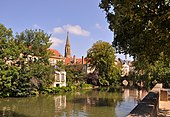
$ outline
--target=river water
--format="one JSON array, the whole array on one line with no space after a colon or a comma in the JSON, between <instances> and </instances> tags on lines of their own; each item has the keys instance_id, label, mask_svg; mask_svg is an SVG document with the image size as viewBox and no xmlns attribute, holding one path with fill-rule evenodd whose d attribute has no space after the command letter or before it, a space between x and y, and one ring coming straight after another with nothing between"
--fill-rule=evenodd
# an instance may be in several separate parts
<instances>
[{"instance_id":1,"label":"river water","mask_svg":"<svg viewBox=\"0 0 170 117\"><path fill-rule=\"evenodd\" d=\"M18 98L1 98L0 101L0 117L125 117L137 104L139 100L143 98L146 94L148 92L140 90L141 91L139 91L135 89L123 89L111 92L92 90L86 90L78 92L72 93L68 93L65 95L56 95L40 96L36 97Z\"/></svg>"}]
</instances>

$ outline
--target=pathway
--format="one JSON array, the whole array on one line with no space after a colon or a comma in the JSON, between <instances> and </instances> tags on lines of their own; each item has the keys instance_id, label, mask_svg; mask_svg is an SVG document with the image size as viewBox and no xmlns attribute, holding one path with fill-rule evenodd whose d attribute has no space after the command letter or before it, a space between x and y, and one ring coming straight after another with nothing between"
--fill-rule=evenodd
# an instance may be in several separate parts
<instances>
[{"instance_id":1,"label":"pathway","mask_svg":"<svg viewBox=\"0 0 170 117\"><path fill-rule=\"evenodd\" d=\"M160 101L159 110L159 112L158 117L170 117L170 101Z\"/></svg>"}]
</instances>

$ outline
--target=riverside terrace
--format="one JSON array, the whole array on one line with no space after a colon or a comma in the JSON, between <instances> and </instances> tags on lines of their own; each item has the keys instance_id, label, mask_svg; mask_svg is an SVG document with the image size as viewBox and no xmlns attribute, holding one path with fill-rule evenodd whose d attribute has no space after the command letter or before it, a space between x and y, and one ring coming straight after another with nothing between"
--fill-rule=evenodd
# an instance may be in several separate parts
<instances>
[{"instance_id":1,"label":"riverside terrace","mask_svg":"<svg viewBox=\"0 0 170 117\"><path fill-rule=\"evenodd\" d=\"M162 88L162 84L156 84L154 88L149 92L135 108L126 116L129 117L170 117L170 104L169 95L170 97L169 91L168 89L164 89Z\"/></svg>"}]
</instances>

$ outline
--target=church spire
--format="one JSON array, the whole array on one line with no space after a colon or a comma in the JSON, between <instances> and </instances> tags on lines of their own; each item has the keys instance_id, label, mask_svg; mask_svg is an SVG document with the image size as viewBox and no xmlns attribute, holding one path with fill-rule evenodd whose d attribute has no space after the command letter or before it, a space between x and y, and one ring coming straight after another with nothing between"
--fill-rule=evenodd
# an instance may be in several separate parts
<instances>
[{"instance_id":1,"label":"church spire","mask_svg":"<svg viewBox=\"0 0 170 117\"><path fill-rule=\"evenodd\" d=\"M68 36L69 32L67 32L66 45L69 46L70 46L70 41Z\"/></svg>"},{"instance_id":2,"label":"church spire","mask_svg":"<svg viewBox=\"0 0 170 117\"><path fill-rule=\"evenodd\" d=\"M71 58L71 56L70 43L69 36L68 35L69 33L67 31L67 35L65 49L65 57Z\"/></svg>"}]
</instances>

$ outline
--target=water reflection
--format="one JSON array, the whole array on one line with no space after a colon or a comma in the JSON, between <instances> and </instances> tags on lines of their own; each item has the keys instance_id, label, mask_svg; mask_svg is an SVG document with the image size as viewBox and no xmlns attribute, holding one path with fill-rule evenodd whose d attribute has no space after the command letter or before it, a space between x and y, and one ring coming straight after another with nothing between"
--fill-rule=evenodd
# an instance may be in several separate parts
<instances>
[{"instance_id":1,"label":"water reflection","mask_svg":"<svg viewBox=\"0 0 170 117\"><path fill-rule=\"evenodd\" d=\"M25 116L27 115L17 113L10 110L7 110L5 109L1 111L0 112L1 113L3 114L0 114L0 117L28 117L30 116Z\"/></svg>"},{"instance_id":2,"label":"water reflection","mask_svg":"<svg viewBox=\"0 0 170 117\"><path fill-rule=\"evenodd\" d=\"M93 117L115 117L115 108L118 102L122 100L122 94L120 93L115 93L117 92L111 93L96 91L88 91L90 92L82 93L76 93L71 95L69 100L67 97L67 106L65 111L62 117L86 117L84 116Z\"/></svg>"},{"instance_id":3,"label":"water reflection","mask_svg":"<svg viewBox=\"0 0 170 117\"><path fill-rule=\"evenodd\" d=\"M140 101L141 100L146 96L148 92L146 90L142 89L142 90L133 89L129 88L131 89L126 88L128 89L125 88L123 94L123 101L119 102L119 104L117 105L115 109L116 111L116 116L119 117L124 117L137 105Z\"/></svg>"},{"instance_id":4,"label":"water reflection","mask_svg":"<svg viewBox=\"0 0 170 117\"><path fill-rule=\"evenodd\" d=\"M55 106L55 113L59 112L64 109L66 108L66 95L62 95L58 96L54 96Z\"/></svg>"},{"instance_id":5,"label":"water reflection","mask_svg":"<svg viewBox=\"0 0 170 117\"><path fill-rule=\"evenodd\" d=\"M109 92L105 92L94 90L86 90L82 92L71 93L69 94L57 96L41 96L37 97L19 98L8 98L0 99L0 116L3 117L125 117L132 109L137 103L137 101L143 97L145 94L146 96L146 91L141 90L141 91L136 90L132 89L123 89L123 91Z\"/></svg>"},{"instance_id":6,"label":"water reflection","mask_svg":"<svg viewBox=\"0 0 170 117\"><path fill-rule=\"evenodd\" d=\"M124 92L123 97L126 99L133 98L139 100L143 99L143 98L147 93L147 91L143 89L142 90L132 89L124 89Z\"/></svg>"}]
</instances>

